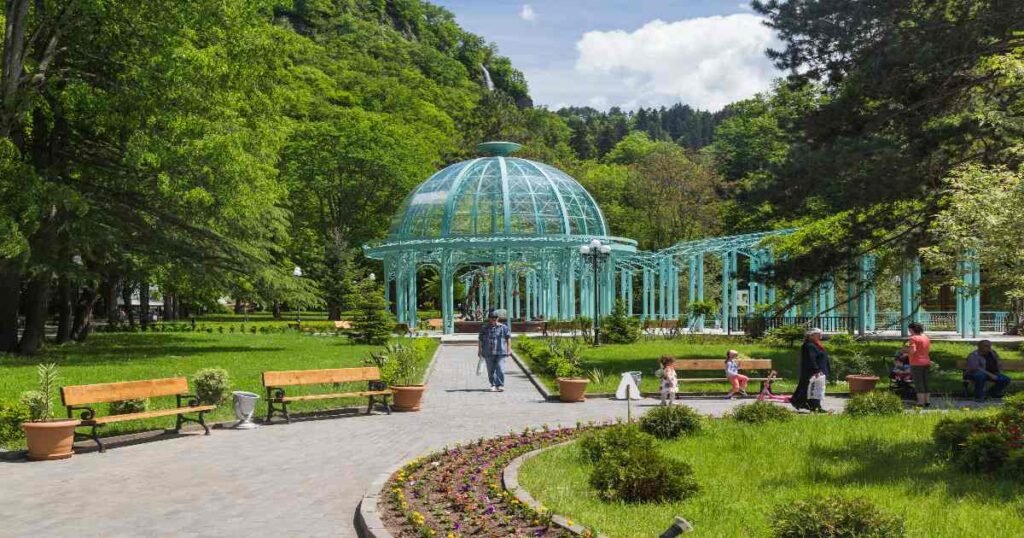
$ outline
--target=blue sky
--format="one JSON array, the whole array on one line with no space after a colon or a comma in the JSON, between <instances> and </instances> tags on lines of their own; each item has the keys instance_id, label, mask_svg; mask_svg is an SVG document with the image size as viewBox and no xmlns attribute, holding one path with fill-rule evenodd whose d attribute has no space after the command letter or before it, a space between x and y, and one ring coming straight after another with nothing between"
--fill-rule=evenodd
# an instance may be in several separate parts
<instances>
[{"instance_id":1,"label":"blue sky","mask_svg":"<svg viewBox=\"0 0 1024 538\"><path fill-rule=\"evenodd\" d=\"M768 88L772 79L780 75L763 55L766 48L778 45L770 30L760 24L760 20L741 0L534 0L530 1L490 0L430 0L453 11L460 26L497 44L501 53L511 58L515 66L525 72L535 103L555 108L568 105L588 105L596 108L668 105L677 102L713 110Z\"/></svg>"}]
</instances>

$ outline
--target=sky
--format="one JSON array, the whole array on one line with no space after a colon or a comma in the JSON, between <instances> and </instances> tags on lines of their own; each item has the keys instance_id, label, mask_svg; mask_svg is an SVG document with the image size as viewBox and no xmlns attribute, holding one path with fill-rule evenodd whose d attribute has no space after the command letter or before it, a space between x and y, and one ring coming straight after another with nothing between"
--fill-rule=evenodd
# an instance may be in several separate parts
<instances>
[{"instance_id":1,"label":"sky","mask_svg":"<svg viewBox=\"0 0 1024 538\"><path fill-rule=\"evenodd\" d=\"M764 55L765 49L778 46L778 40L746 3L739 0L507 0L428 0L452 11L461 27L497 44L500 54L507 56L526 76L534 102L555 109L565 106L590 106L603 110L613 106L631 109L680 103L712 111L770 88L771 81L781 75Z\"/></svg>"}]
</instances>

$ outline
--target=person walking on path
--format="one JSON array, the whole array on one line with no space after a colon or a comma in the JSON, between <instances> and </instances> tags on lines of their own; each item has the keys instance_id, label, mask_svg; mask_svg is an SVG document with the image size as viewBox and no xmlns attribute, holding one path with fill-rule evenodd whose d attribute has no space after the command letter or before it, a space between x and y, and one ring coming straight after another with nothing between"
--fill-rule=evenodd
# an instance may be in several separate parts
<instances>
[{"instance_id":1,"label":"person walking on path","mask_svg":"<svg viewBox=\"0 0 1024 538\"><path fill-rule=\"evenodd\" d=\"M913 383L916 391L918 404L924 407L929 407L929 372L931 363L929 355L930 345L930 340L924 333L924 328L920 323L914 322L909 325L910 335L907 345L909 349L909 358Z\"/></svg>"},{"instance_id":2,"label":"person walking on path","mask_svg":"<svg viewBox=\"0 0 1024 538\"><path fill-rule=\"evenodd\" d=\"M1002 397L1004 391L1011 381L1009 377L1001 373L999 363L1000 359L989 340L980 340L977 345L977 349L968 356L966 365L967 379L973 381L976 401L980 402L984 401L985 393L985 383L991 381L994 385L988 395L994 398Z\"/></svg>"},{"instance_id":3,"label":"person walking on path","mask_svg":"<svg viewBox=\"0 0 1024 538\"><path fill-rule=\"evenodd\" d=\"M819 328L813 328L807 331L804 343L801 348L801 358L798 384L790 400L795 409L810 409L808 391L811 378L819 371L827 378L830 373L830 359L821 341L823 331Z\"/></svg>"},{"instance_id":4,"label":"person walking on path","mask_svg":"<svg viewBox=\"0 0 1024 538\"><path fill-rule=\"evenodd\" d=\"M507 325L499 323L497 312L491 311L488 316L488 322L481 327L478 340L478 355L484 359L486 366L491 391L504 392L504 365L509 354L511 334Z\"/></svg>"}]
</instances>

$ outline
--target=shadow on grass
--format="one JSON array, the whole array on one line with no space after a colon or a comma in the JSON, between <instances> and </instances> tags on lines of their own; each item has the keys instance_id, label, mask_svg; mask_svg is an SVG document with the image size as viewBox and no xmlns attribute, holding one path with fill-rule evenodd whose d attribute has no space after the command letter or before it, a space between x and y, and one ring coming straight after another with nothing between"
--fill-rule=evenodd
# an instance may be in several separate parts
<instances>
[{"instance_id":1,"label":"shadow on grass","mask_svg":"<svg viewBox=\"0 0 1024 538\"><path fill-rule=\"evenodd\" d=\"M926 440L904 441L888 441L878 437L853 440L841 447L823 446L813 442L807 449L806 481L814 483L831 483L838 486L848 486L852 484L886 485L904 483L913 491L940 491L952 501L967 496L976 496L984 499L1005 502L1012 502L1019 493L1016 486L986 474L964 474L943 462L931 442Z\"/></svg>"}]
</instances>

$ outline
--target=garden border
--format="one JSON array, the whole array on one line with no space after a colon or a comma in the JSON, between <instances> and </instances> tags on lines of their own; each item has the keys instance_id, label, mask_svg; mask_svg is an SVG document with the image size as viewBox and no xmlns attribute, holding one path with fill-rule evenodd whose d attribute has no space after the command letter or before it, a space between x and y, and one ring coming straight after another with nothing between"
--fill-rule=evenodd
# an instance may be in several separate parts
<instances>
[{"instance_id":1,"label":"garden border","mask_svg":"<svg viewBox=\"0 0 1024 538\"><path fill-rule=\"evenodd\" d=\"M533 498L519 483L518 476L520 468L526 461L547 451L565 446L576 441L575 439L535 450L522 455L512 460L504 469L502 473L502 483L504 489L512 494L520 502L538 512L546 510L543 504ZM575 523L570 523L569 518L558 514L551 514L553 523L577 536L583 536L588 532L586 528ZM603 535L596 534L597 538L607 538Z\"/></svg>"}]
</instances>

